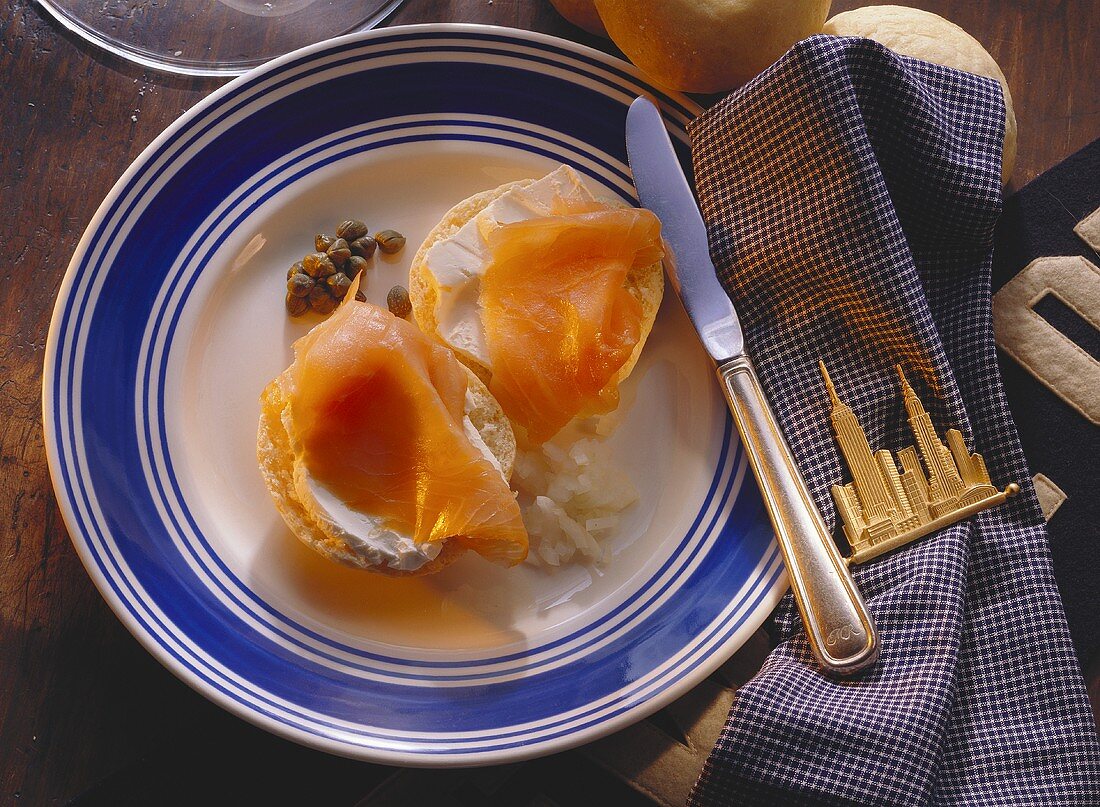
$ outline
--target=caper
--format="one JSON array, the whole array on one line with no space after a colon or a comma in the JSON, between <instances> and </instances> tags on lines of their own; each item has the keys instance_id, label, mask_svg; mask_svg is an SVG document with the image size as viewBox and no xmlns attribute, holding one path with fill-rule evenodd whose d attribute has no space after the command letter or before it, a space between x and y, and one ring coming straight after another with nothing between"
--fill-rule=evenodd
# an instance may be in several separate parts
<instances>
[{"instance_id":1,"label":"caper","mask_svg":"<svg viewBox=\"0 0 1100 807\"><path fill-rule=\"evenodd\" d=\"M331 244L326 253L337 268L343 267L346 262L351 255L350 249L346 240L342 238L337 238Z\"/></svg>"},{"instance_id":2,"label":"caper","mask_svg":"<svg viewBox=\"0 0 1100 807\"><path fill-rule=\"evenodd\" d=\"M353 279L361 273L369 265L366 259L357 255L352 255L347 261L343 270L344 274Z\"/></svg>"},{"instance_id":3,"label":"caper","mask_svg":"<svg viewBox=\"0 0 1100 807\"><path fill-rule=\"evenodd\" d=\"M370 230L364 222L357 220L344 220L336 229L336 237L343 238L349 243L368 234Z\"/></svg>"},{"instance_id":4,"label":"caper","mask_svg":"<svg viewBox=\"0 0 1100 807\"><path fill-rule=\"evenodd\" d=\"M362 290L357 289L355 293L354 299L359 302L365 302L368 300Z\"/></svg>"},{"instance_id":5,"label":"caper","mask_svg":"<svg viewBox=\"0 0 1100 807\"><path fill-rule=\"evenodd\" d=\"M309 302L314 311L321 314L329 314L335 309L337 301L329 292L325 284L317 284L309 295Z\"/></svg>"},{"instance_id":6,"label":"caper","mask_svg":"<svg viewBox=\"0 0 1100 807\"><path fill-rule=\"evenodd\" d=\"M332 236L325 234L317 234L315 237L315 248L317 252L327 252L329 248L336 239Z\"/></svg>"},{"instance_id":7,"label":"caper","mask_svg":"<svg viewBox=\"0 0 1100 807\"><path fill-rule=\"evenodd\" d=\"M314 279L303 273L296 273L287 281L287 291L295 297L303 297L308 296L315 284Z\"/></svg>"},{"instance_id":8,"label":"caper","mask_svg":"<svg viewBox=\"0 0 1100 807\"><path fill-rule=\"evenodd\" d=\"M343 299L346 295L347 291L351 284L351 280L342 272L338 272L325 280L333 296L337 299Z\"/></svg>"},{"instance_id":9,"label":"caper","mask_svg":"<svg viewBox=\"0 0 1100 807\"><path fill-rule=\"evenodd\" d=\"M323 298L321 298L316 302L311 303L313 310L322 315L327 315L333 312L339 302L329 295L327 295Z\"/></svg>"},{"instance_id":10,"label":"caper","mask_svg":"<svg viewBox=\"0 0 1100 807\"><path fill-rule=\"evenodd\" d=\"M387 296L387 306L391 313L400 318L406 318L411 314L412 308L408 291L403 286L395 285L389 292Z\"/></svg>"},{"instance_id":11,"label":"caper","mask_svg":"<svg viewBox=\"0 0 1100 807\"><path fill-rule=\"evenodd\" d=\"M286 309L290 316L297 317L302 315L310 309L310 303L307 297L302 297L296 296L288 292L285 299L285 303Z\"/></svg>"},{"instance_id":12,"label":"caper","mask_svg":"<svg viewBox=\"0 0 1100 807\"><path fill-rule=\"evenodd\" d=\"M304 274L305 272L304 268L301 262L297 262L292 265L288 271L287 278L288 280L296 274Z\"/></svg>"},{"instance_id":13,"label":"caper","mask_svg":"<svg viewBox=\"0 0 1100 807\"><path fill-rule=\"evenodd\" d=\"M350 242L349 246L353 255L359 256L367 260L372 257L377 247L377 243L373 237L367 235Z\"/></svg>"},{"instance_id":14,"label":"caper","mask_svg":"<svg viewBox=\"0 0 1100 807\"><path fill-rule=\"evenodd\" d=\"M305 256L302 261L304 272L308 275L315 278L324 278L336 273L336 267L326 254L318 252Z\"/></svg>"},{"instance_id":15,"label":"caper","mask_svg":"<svg viewBox=\"0 0 1100 807\"><path fill-rule=\"evenodd\" d=\"M405 245L406 241L405 237L395 230L389 229L375 234L374 238L382 252L388 254L393 254L401 250Z\"/></svg>"},{"instance_id":16,"label":"caper","mask_svg":"<svg viewBox=\"0 0 1100 807\"><path fill-rule=\"evenodd\" d=\"M320 262L320 257L324 253L311 253L303 258L303 260L299 262L302 268L301 271L311 277L318 277L321 271Z\"/></svg>"}]
</instances>

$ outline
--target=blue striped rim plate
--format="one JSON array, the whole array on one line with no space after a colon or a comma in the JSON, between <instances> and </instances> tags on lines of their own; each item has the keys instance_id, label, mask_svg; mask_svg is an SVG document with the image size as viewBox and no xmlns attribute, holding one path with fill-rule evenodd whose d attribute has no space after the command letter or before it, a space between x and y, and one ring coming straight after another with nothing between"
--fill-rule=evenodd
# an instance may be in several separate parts
<instances>
[{"instance_id":1,"label":"blue striped rim plate","mask_svg":"<svg viewBox=\"0 0 1100 807\"><path fill-rule=\"evenodd\" d=\"M337 567L300 545L286 530L267 496L253 457L259 392L290 360L290 345L309 325L288 320L282 309L284 270L311 248L312 235L350 216L399 230L415 245L450 206L474 192L570 163L597 191L634 201L624 150L624 116L630 100L643 91L660 100L687 162L685 123L699 111L689 99L657 91L628 64L566 41L507 29L459 24L385 29L325 42L276 60L221 88L173 124L129 168L97 211L68 270L53 315L45 365L44 414L53 481L74 545L109 605L147 649L185 682L231 711L282 736L338 754L388 763L433 766L485 764L536 756L590 741L651 713L707 676L756 629L787 586L781 562L709 366L677 301L669 294L641 362L624 388L621 423L611 439L617 464L628 469L642 494L607 539L612 558L604 565L503 570L472 556L429 579L392 580ZM412 249L376 259L365 292L380 303L393 283L406 280Z\"/></svg>"}]
</instances>

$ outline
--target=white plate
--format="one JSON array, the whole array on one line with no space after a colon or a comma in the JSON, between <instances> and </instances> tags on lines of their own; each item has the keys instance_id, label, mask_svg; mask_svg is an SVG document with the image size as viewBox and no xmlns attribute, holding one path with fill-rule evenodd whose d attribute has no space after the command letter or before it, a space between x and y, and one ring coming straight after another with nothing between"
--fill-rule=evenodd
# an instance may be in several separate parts
<instances>
[{"instance_id":1,"label":"white plate","mask_svg":"<svg viewBox=\"0 0 1100 807\"><path fill-rule=\"evenodd\" d=\"M306 550L288 533L267 495L254 458L259 392L290 360L290 343L311 324L289 320L281 308L286 268L311 248L312 235L350 216L407 234L411 245L396 256L376 256L364 291L380 304L393 283L405 283L415 245L453 204L477 191L571 163L595 191L634 202L622 141L626 107L642 91L660 100L686 159L684 125L699 109L650 87L629 65L573 43L523 32L477 26L433 25L395 28L333 40L284 57L226 86L182 117L138 158L104 202L80 244L58 299L47 349L44 400L51 471L72 538L89 572L116 613L154 655L193 687L230 710L278 734L346 756L410 765L487 764L560 750L603 735L659 708L709 674L757 628L787 586L781 562L708 363L676 298L668 294L641 361L624 388L623 421L612 439L616 463L629 470L642 495L608 539L613 558L602 566L499 569L471 555L433 577L395 581L339 567Z\"/></svg>"}]
</instances>

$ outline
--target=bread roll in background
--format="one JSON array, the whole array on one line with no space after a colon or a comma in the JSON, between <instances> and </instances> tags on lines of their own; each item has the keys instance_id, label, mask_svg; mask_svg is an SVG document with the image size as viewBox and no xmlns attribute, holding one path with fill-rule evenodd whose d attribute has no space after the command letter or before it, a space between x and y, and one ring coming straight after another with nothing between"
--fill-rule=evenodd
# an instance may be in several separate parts
<instances>
[{"instance_id":1,"label":"bread roll in background","mask_svg":"<svg viewBox=\"0 0 1100 807\"><path fill-rule=\"evenodd\" d=\"M1006 120L1001 178L1003 185L1007 185L1014 170L1017 146L1017 123L1007 79L992 55L978 41L959 26L932 12L896 5L865 6L838 14L825 23L823 33L841 36L857 36L871 39L900 54L998 80L1002 88L1006 110Z\"/></svg>"},{"instance_id":2,"label":"bread roll in background","mask_svg":"<svg viewBox=\"0 0 1100 807\"><path fill-rule=\"evenodd\" d=\"M697 93L725 92L745 84L783 55L793 44L820 31L828 15L831 0L593 0L611 39L637 67L656 83L674 90Z\"/></svg>"}]
</instances>

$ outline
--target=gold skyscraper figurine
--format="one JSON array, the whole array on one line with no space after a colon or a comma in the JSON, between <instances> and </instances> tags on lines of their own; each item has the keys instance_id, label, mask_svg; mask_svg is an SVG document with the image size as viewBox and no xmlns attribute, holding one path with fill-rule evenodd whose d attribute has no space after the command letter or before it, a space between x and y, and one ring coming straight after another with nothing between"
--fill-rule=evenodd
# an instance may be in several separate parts
<instances>
[{"instance_id":1,"label":"gold skyscraper figurine","mask_svg":"<svg viewBox=\"0 0 1100 807\"><path fill-rule=\"evenodd\" d=\"M1014 482L999 492L992 484L981 455L969 453L958 429L947 430L947 446L940 440L924 407L905 377L899 364L897 368L909 421L916 443L897 452L902 471L888 450L872 452L864 432L851 409L840 400L823 362L819 363L832 405L830 417L838 444L854 479L846 485L833 485L831 489L852 552L848 563L861 563L989 507L1000 504L1020 490Z\"/></svg>"}]
</instances>

